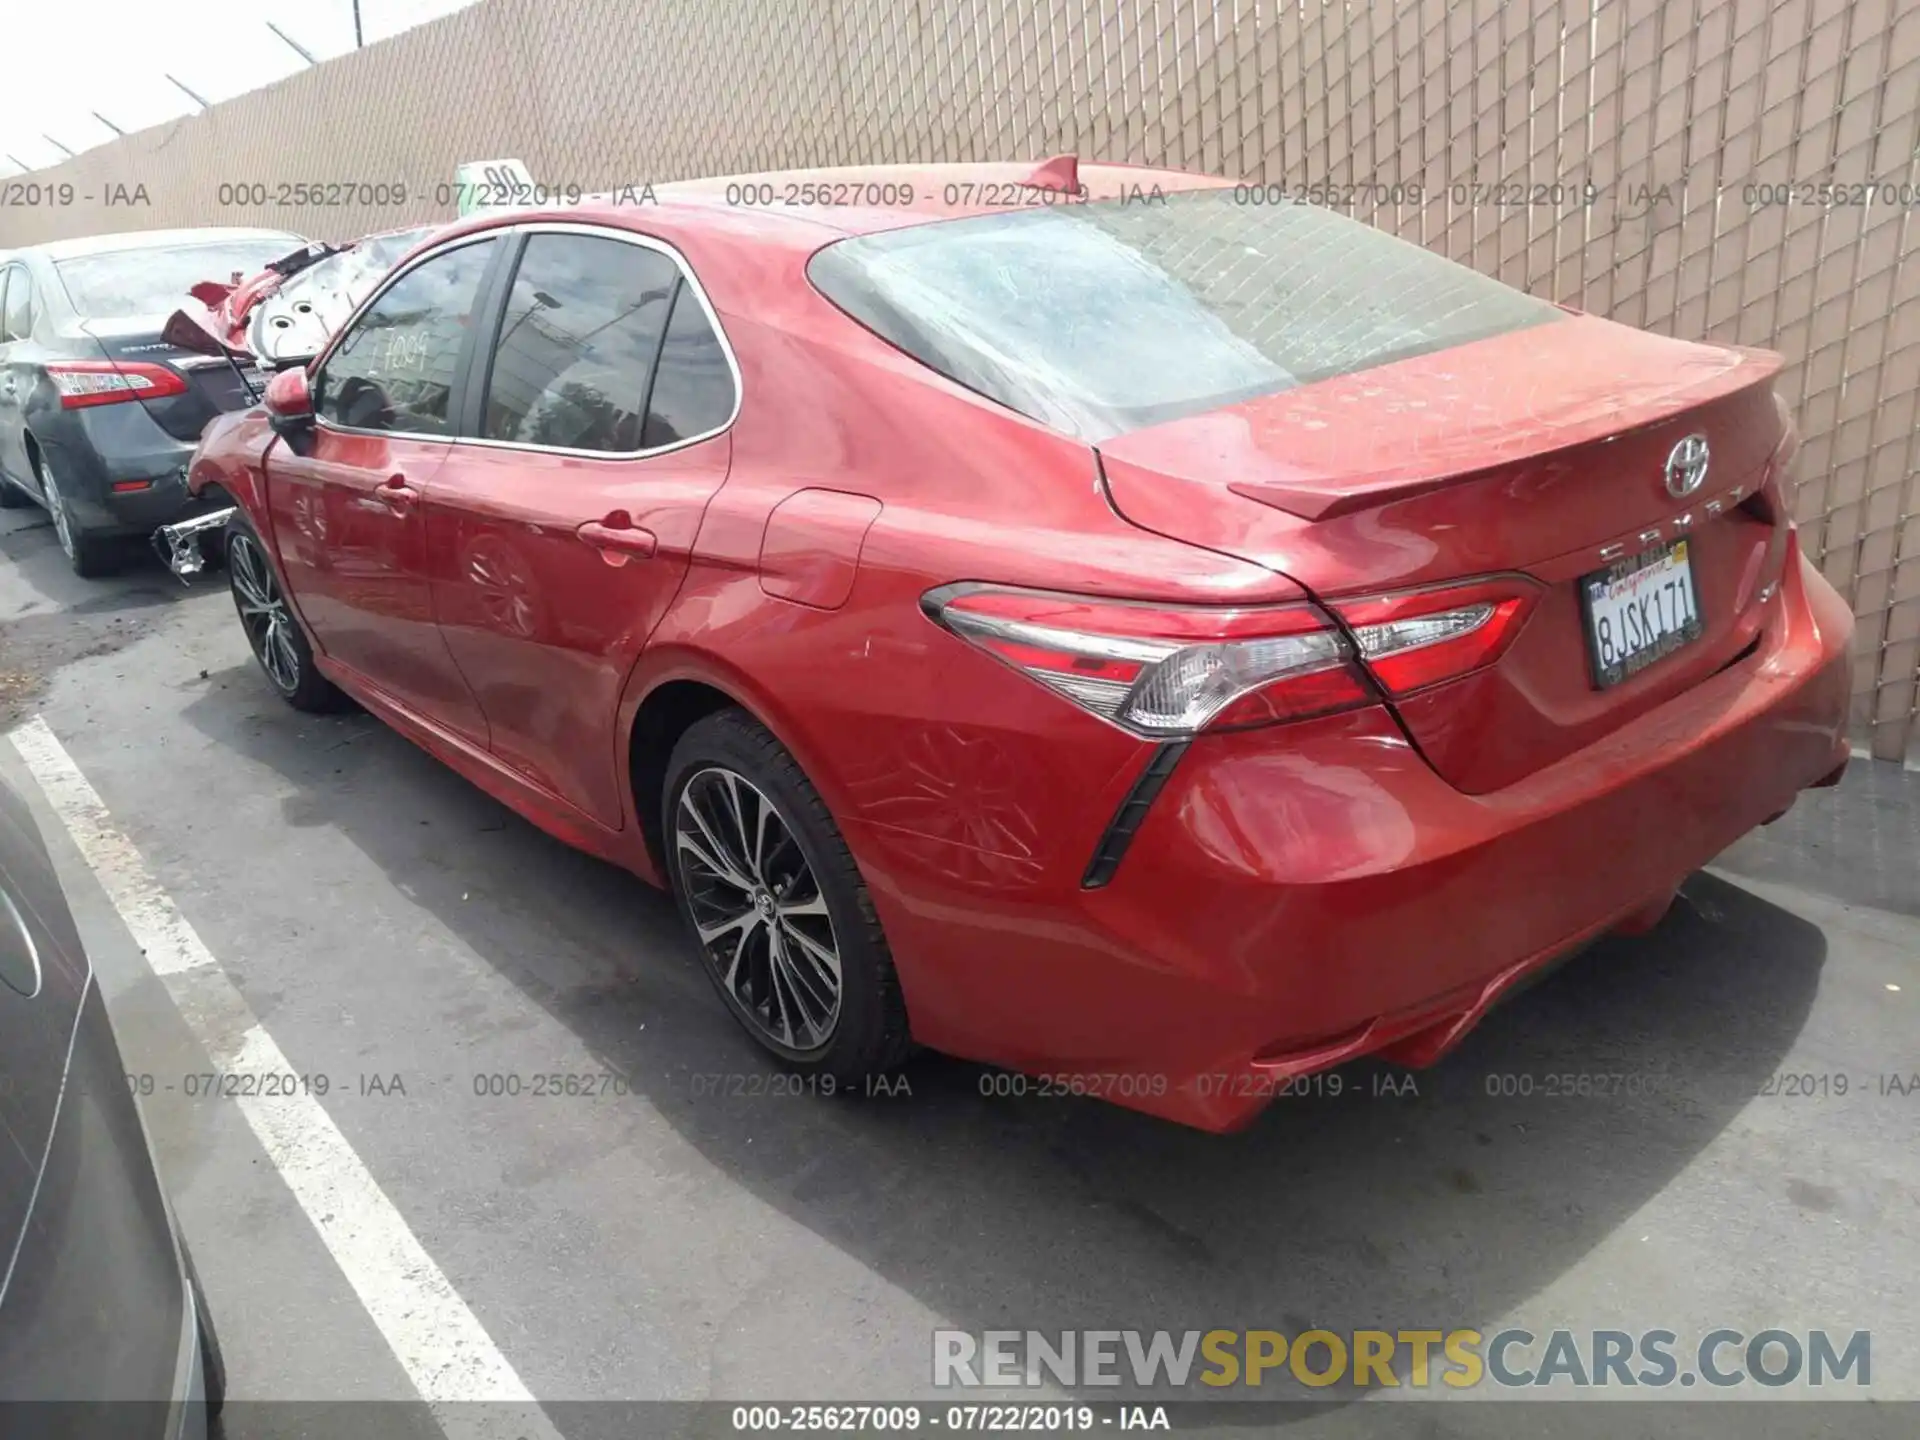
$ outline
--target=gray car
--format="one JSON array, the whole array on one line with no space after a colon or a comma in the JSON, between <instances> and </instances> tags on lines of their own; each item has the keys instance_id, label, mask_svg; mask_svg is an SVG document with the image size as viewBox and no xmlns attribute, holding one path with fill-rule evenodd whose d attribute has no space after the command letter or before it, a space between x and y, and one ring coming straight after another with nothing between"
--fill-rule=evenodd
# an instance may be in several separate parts
<instances>
[{"instance_id":1,"label":"gray car","mask_svg":"<svg viewBox=\"0 0 1920 1440\"><path fill-rule=\"evenodd\" d=\"M123 1436L130 1440L197 1440L224 1398L225 1372L194 1273L155 1169L148 1140L91 965L32 817L22 799L0 780L0 1440Z\"/></svg>"},{"instance_id":2,"label":"gray car","mask_svg":"<svg viewBox=\"0 0 1920 1440\"><path fill-rule=\"evenodd\" d=\"M84 576L107 573L125 552L121 540L194 513L185 489L185 468L206 422L219 413L252 404L256 379L230 360L183 349L161 338L167 321L195 284L245 279L307 242L292 233L256 229L196 229L142 232L53 242L0 255L0 507L39 502L51 512L58 540L74 571Z\"/></svg>"}]
</instances>

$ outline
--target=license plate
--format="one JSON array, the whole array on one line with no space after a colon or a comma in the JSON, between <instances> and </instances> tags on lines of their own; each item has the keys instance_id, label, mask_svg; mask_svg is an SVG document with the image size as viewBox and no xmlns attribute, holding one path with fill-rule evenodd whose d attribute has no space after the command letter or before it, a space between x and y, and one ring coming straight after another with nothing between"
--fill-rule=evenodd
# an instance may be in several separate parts
<instances>
[{"instance_id":1,"label":"license plate","mask_svg":"<svg viewBox=\"0 0 1920 1440\"><path fill-rule=\"evenodd\" d=\"M1702 635L1703 626L1687 543L1685 539L1616 562L1608 568L1585 575L1579 580L1591 674L1596 688L1605 689L1621 682Z\"/></svg>"}]
</instances>

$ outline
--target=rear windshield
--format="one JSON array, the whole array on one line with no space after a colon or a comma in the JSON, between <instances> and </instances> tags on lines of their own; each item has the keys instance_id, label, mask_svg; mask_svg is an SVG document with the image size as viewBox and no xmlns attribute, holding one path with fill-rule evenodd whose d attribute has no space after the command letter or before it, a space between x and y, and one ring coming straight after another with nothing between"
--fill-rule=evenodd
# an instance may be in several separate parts
<instances>
[{"instance_id":1,"label":"rear windshield","mask_svg":"<svg viewBox=\"0 0 1920 1440\"><path fill-rule=\"evenodd\" d=\"M304 242L290 235L250 240L159 248L128 249L56 261L56 268L77 313L85 319L119 319L170 312L177 308L192 286L206 280L227 283L254 276L270 263L298 250Z\"/></svg>"},{"instance_id":2,"label":"rear windshield","mask_svg":"<svg viewBox=\"0 0 1920 1440\"><path fill-rule=\"evenodd\" d=\"M1559 318L1558 308L1352 219L1306 204L1254 205L1222 189L991 214L898 229L834 242L813 257L808 274L829 299L891 343L955 381L1036 420L1089 441Z\"/></svg>"}]
</instances>

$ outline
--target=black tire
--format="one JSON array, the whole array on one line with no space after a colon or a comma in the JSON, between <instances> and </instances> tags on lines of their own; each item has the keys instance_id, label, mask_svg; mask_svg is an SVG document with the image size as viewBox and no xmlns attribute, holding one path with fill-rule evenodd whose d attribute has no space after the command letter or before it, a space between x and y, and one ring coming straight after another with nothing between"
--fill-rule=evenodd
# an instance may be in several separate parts
<instances>
[{"instance_id":1,"label":"black tire","mask_svg":"<svg viewBox=\"0 0 1920 1440\"><path fill-rule=\"evenodd\" d=\"M42 456L38 467L47 509L54 523L56 539L73 572L83 578L98 578L118 572L124 559L124 549L117 537L109 537L87 531L79 526L63 496L54 470Z\"/></svg>"},{"instance_id":2,"label":"black tire","mask_svg":"<svg viewBox=\"0 0 1920 1440\"><path fill-rule=\"evenodd\" d=\"M15 509L26 508L32 504L32 497L18 486L6 479L0 477L0 509Z\"/></svg>"},{"instance_id":3,"label":"black tire","mask_svg":"<svg viewBox=\"0 0 1920 1440\"><path fill-rule=\"evenodd\" d=\"M743 710L730 708L708 715L691 725L675 745L667 766L661 831L668 882L709 977L733 1016L761 1046L791 1069L852 1084L895 1069L913 1049L897 974L868 890L827 807L794 758L776 738ZM696 781L695 805L729 774L745 782L758 795L745 801L750 808L765 800L791 842L769 841L762 864L741 857L721 857L730 864L745 860L741 873L769 877L766 900L776 908L751 924L764 927L769 945L777 932L802 960L799 911L815 909L810 894L824 902L824 916L809 912L803 929L817 941L823 936L838 957L838 1002L824 1038L803 1044L790 1024L785 1042L751 1001L755 987L747 975L759 964L761 1003L781 998L781 1018L788 1014L766 950L733 953L736 987L730 987L724 967L726 940L703 941L695 911L743 888L711 877L717 872L691 857L679 841L683 800ZM802 876L794 857L796 851L812 883L789 892L786 884ZM782 896L795 901L795 919L777 908ZM785 994L800 999L790 980Z\"/></svg>"},{"instance_id":4,"label":"black tire","mask_svg":"<svg viewBox=\"0 0 1920 1440\"><path fill-rule=\"evenodd\" d=\"M193 1300L201 1355L202 1373L206 1413L209 1419L217 1417L223 1409L227 1391L227 1372L217 1330L212 1320L192 1256L183 1238L180 1243L191 1295Z\"/></svg>"},{"instance_id":5,"label":"black tire","mask_svg":"<svg viewBox=\"0 0 1920 1440\"><path fill-rule=\"evenodd\" d=\"M242 511L237 509L226 525L224 549L230 588L243 629L260 669L272 688L293 708L307 713L328 713L348 708L352 701L318 671L305 631L287 603L278 573L265 545Z\"/></svg>"}]
</instances>

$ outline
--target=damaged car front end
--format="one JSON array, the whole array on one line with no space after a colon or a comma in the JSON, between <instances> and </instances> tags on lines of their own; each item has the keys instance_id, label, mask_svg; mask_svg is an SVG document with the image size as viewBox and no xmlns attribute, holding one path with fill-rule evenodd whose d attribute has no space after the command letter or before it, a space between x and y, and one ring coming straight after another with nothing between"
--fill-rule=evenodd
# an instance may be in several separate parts
<instances>
[{"instance_id":1,"label":"damaged car front end","mask_svg":"<svg viewBox=\"0 0 1920 1440\"><path fill-rule=\"evenodd\" d=\"M227 283L209 280L196 285L168 322L167 339L207 357L202 366L230 365L244 384L248 410L262 402L264 385L277 373L310 362L396 264L444 227L441 221L371 234L344 246L313 242L270 263L257 275ZM544 205L570 206L590 197L536 184L522 160L510 158L464 162L455 169L459 216ZM218 562L223 553L223 533L234 507L226 506L161 527L150 536L154 549L183 584ZM233 419L223 415L209 424L209 431Z\"/></svg>"},{"instance_id":2,"label":"damaged car front end","mask_svg":"<svg viewBox=\"0 0 1920 1440\"><path fill-rule=\"evenodd\" d=\"M201 281L169 319L165 334L170 342L229 365L242 379L249 406L262 399L256 379L310 361L398 260L440 227L428 224L371 235L349 245L310 244L275 261L258 274L235 283ZM226 506L157 528L150 538L156 552L174 575L187 584L217 561L221 552L220 537L234 507Z\"/></svg>"}]
</instances>

